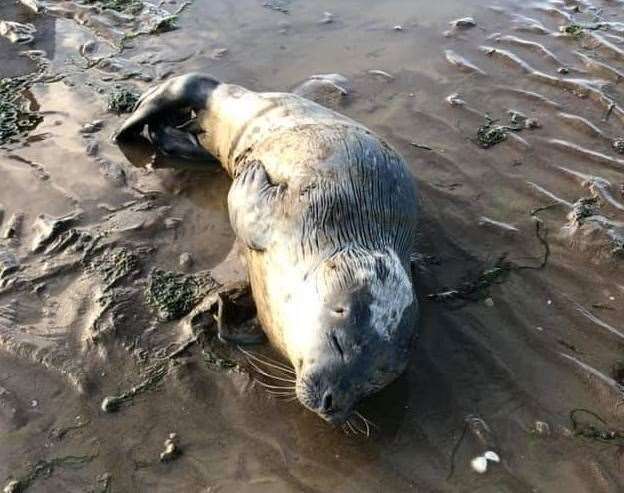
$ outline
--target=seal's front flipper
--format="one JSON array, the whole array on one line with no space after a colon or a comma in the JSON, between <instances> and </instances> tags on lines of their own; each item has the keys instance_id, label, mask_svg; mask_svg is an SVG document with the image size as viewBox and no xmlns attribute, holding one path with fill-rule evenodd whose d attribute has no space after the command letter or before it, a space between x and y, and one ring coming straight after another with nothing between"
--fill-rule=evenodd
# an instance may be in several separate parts
<instances>
[{"instance_id":1,"label":"seal's front flipper","mask_svg":"<svg viewBox=\"0 0 624 493\"><path fill-rule=\"evenodd\" d=\"M256 308L252 297L249 282L235 282L221 288L215 293L210 295L195 308L188 318L192 332L196 333L208 330L216 325L218 336L221 340L239 345L256 344L264 342L266 337L256 317Z\"/></svg>"},{"instance_id":2,"label":"seal's front flipper","mask_svg":"<svg viewBox=\"0 0 624 493\"><path fill-rule=\"evenodd\" d=\"M243 170L235 178L228 194L228 207L231 224L237 236L248 248L259 251L265 250L270 241L273 219L276 213L276 203L285 190L285 186L272 183L262 163L258 161L253 161L245 166Z\"/></svg>"},{"instance_id":3,"label":"seal's front flipper","mask_svg":"<svg viewBox=\"0 0 624 493\"><path fill-rule=\"evenodd\" d=\"M140 135L147 125L150 137L155 139L152 144L168 146L170 151L180 149L188 153L194 145L189 146L188 142L192 132L186 132L178 127L188 116L203 110L207 108L210 95L220 83L210 75L193 73L176 77L150 89L142 95L133 113L113 136L114 140L119 141L131 139ZM163 131L163 127L171 131Z\"/></svg>"},{"instance_id":4,"label":"seal's front flipper","mask_svg":"<svg viewBox=\"0 0 624 493\"><path fill-rule=\"evenodd\" d=\"M256 317L256 308L251 295L251 290L249 284L236 286L218 293L218 297L216 318L219 338L224 341L240 345L255 344L261 343L265 341L266 337Z\"/></svg>"}]
</instances>

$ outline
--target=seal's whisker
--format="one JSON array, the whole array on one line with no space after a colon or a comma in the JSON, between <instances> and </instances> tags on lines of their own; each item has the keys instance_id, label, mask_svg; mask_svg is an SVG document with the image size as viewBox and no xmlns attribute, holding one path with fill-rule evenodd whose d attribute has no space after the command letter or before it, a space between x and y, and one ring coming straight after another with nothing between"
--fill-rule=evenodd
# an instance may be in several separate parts
<instances>
[{"instance_id":1,"label":"seal's whisker","mask_svg":"<svg viewBox=\"0 0 624 493\"><path fill-rule=\"evenodd\" d=\"M297 388L294 386L285 386L271 385L256 379L255 381L262 386L267 388L281 390L294 390Z\"/></svg>"},{"instance_id":2,"label":"seal's whisker","mask_svg":"<svg viewBox=\"0 0 624 493\"><path fill-rule=\"evenodd\" d=\"M293 391L287 391L281 392L283 391L277 391L267 390L268 393L272 395L281 396L290 396L288 397L296 396L295 392Z\"/></svg>"},{"instance_id":3,"label":"seal's whisker","mask_svg":"<svg viewBox=\"0 0 624 493\"><path fill-rule=\"evenodd\" d=\"M238 346L238 349L249 358L253 359L259 363L264 364L273 368L292 375L295 376L296 374L294 370L280 363L265 356L261 358L261 357L243 349L242 347Z\"/></svg>"},{"instance_id":4,"label":"seal's whisker","mask_svg":"<svg viewBox=\"0 0 624 493\"><path fill-rule=\"evenodd\" d=\"M274 367L292 375L296 375L295 369L289 366L285 363L280 362L277 360L268 356L264 355L261 356L256 354L255 356L266 365Z\"/></svg>"},{"instance_id":5,"label":"seal's whisker","mask_svg":"<svg viewBox=\"0 0 624 493\"><path fill-rule=\"evenodd\" d=\"M355 416L356 416L361 419L361 420L364 424L366 429L366 436L369 437L370 437L370 428L369 421L363 416L358 412L356 411L354 412Z\"/></svg>"},{"instance_id":6,"label":"seal's whisker","mask_svg":"<svg viewBox=\"0 0 624 493\"><path fill-rule=\"evenodd\" d=\"M296 381L292 379L283 378L275 375L273 375L265 371L259 367L254 363L248 359L248 363L259 373L269 378L294 384Z\"/></svg>"},{"instance_id":7,"label":"seal's whisker","mask_svg":"<svg viewBox=\"0 0 624 493\"><path fill-rule=\"evenodd\" d=\"M356 415L371 427L376 429L379 430L379 427L373 422L369 419L367 418L357 411L354 411L355 416Z\"/></svg>"},{"instance_id":8,"label":"seal's whisker","mask_svg":"<svg viewBox=\"0 0 624 493\"><path fill-rule=\"evenodd\" d=\"M350 420L348 420L347 419L346 424L351 432L357 435L358 434L356 430L350 422Z\"/></svg>"},{"instance_id":9,"label":"seal's whisker","mask_svg":"<svg viewBox=\"0 0 624 493\"><path fill-rule=\"evenodd\" d=\"M365 435L368 437L370 436L369 432L369 428L368 430L365 430L356 425L356 423L351 421L351 417L348 421L347 419L347 423L350 423L353 427L358 433L358 434Z\"/></svg>"}]
</instances>

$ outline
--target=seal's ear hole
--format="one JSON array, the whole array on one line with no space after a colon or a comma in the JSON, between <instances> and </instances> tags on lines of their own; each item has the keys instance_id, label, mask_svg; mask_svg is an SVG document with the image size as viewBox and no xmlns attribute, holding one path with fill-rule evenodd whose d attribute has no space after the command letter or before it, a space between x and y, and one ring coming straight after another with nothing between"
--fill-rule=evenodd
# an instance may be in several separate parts
<instances>
[{"instance_id":1,"label":"seal's ear hole","mask_svg":"<svg viewBox=\"0 0 624 493\"><path fill-rule=\"evenodd\" d=\"M297 362L297 366L299 370L301 370L303 366L303 359L301 358L299 358Z\"/></svg>"}]
</instances>

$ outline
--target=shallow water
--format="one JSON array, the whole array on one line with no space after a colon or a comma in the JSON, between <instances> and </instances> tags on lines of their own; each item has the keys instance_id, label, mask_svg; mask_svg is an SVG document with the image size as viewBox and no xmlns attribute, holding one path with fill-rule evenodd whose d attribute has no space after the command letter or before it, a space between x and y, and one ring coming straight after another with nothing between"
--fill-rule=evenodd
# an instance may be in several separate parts
<instances>
[{"instance_id":1,"label":"shallow water","mask_svg":"<svg viewBox=\"0 0 624 493\"><path fill-rule=\"evenodd\" d=\"M26 48L46 50L51 72L66 75L61 81L35 84L26 95L45 119L35 130L0 149L0 206L4 211L1 232L16 212L24 214L20 233L0 247L20 259L20 270L0 278L0 484L27 475L37 461L70 456L88 457L83 465L61 464L31 483L31 491L619 491L624 487L623 342L624 156L617 153L612 141L624 137L621 82L624 66L624 14L618 1L500 2L442 0L435 2L275 1L286 13L264 6L261 0L196 0L180 13L177 30L130 39L122 53L87 70L78 49L92 40L90 59L116 53L115 43L134 25L75 8L72 2L48 1L48 14L34 14L12 3L0 6L0 18L33 23L38 30L32 47L17 46L0 37L0 75L11 76L34 69L18 52ZM195 69L258 90L289 90L314 74L339 72L354 85L349 96L326 101L383 136L404 155L419 180L423 209L418 293L422 302L421 331L407 372L392 386L363 404L361 411L378 426L370 439L335 430L296 404L274 400L257 386L247 368L227 371L205 362L196 345L170 362L162 383L111 414L99 409L103 398L129 389L144 379L155 353L189 337L184 323L156 321L141 296L151 267L180 271L178 256L187 251L194 258L190 271L212 270L219 281L242 276L225 206L229 180L215 165L182 167L162 159L151 165L149 150L133 147L121 150L108 141L121 118L106 112L107 94L115 82L142 92L153 81ZM83 212L73 225L80 235L102 235L100 253L122 247L137 253L140 268L111 288L70 245L45 253L30 251L39 214L58 217L79 209ZM498 124L517 127L510 110L537 121L537 127L508 132L507 139L486 149L477 145L477 131L490 115ZM548 244L545 268L513 269L477 294L465 288L504 256L518 266L540 267ZM158 462L165 438L174 431L179 438L182 455L168 465ZM488 450L495 450L502 460L480 475L471 469L470 461ZM564 36L558 28L572 23L610 28ZM211 341L213 351L243 363L240 353ZM449 21L473 15L476 27L454 30ZM590 425L617 433L604 439L588 438ZM103 129L91 134L79 133L84 123L103 120ZM116 297L104 309L98 299L108 293ZM321 23L326 11L333 13L332 23ZM465 297L438 295L455 290ZM180 5L164 5L171 13Z\"/></svg>"}]
</instances>

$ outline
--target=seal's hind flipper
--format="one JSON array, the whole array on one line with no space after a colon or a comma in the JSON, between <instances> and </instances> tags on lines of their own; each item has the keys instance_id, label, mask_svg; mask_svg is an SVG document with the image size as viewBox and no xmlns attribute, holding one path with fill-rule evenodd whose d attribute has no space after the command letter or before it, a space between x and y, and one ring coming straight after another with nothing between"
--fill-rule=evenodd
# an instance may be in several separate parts
<instances>
[{"instance_id":1,"label":"seal's hind flipper","mask_svg":"<svg viewBox=\"0 0 624 493\"><path fill-rule=\"evenodd\" d=\"M244 166L243 170L236 176L228 194L228 207L231 224L238 238L250 249L260 251L265 250L270 242L273 220L275 213L275 203L284 191L284 186L272 183L263 164L259 161L254 161Z\"/></svg>"},{"instance_id":2,"label":"seal's hind flipper","mask_svg":"<svg viewBox=\"0 0 624 493\"><path fill-rule=\"evenodd\" d=\"M220 83L211 76L204 74L192 73L176 77L148 90L139 100L132 115L126 120L113 136L115 141L127 140L140 135L147 125L151 133L158 132L158 128L164 126L172 126L171 122L178 120L191 110L197 113L207 107L209 98L213 91ZM173 147L179 143L174 139Z\"/></svg>"},{"instance_id":3,"label":"seal's hind flipper","mask_svg":"<svg viewBox=\"0 0 624 493\"><path fill-rule=\"evenodd\" d=\"M149 140L155 146L166 156L173 156L196 161L211 161L218 162L199 142L195 133L184 131L178 128L164 124L155 124L149 126Z\"/></svg>"}]
</instances>

